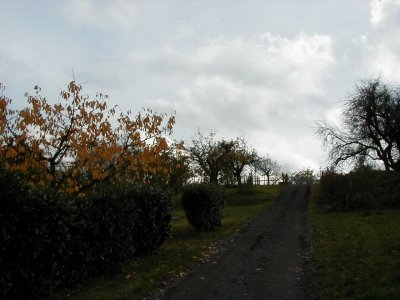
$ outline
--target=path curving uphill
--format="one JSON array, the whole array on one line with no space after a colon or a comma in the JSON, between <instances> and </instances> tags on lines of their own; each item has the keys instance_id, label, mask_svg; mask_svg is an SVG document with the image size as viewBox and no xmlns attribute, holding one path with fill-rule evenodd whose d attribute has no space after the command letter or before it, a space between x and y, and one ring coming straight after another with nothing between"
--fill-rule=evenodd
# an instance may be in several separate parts
<instances>
[{"instance_id":1,"label":"path curving uphill","mask_svg":"<svg viewBox=\"0 0 400 300\"><path fill-rule=\"evenodd\" d=\"M202 265L164 295L162 299L189 299L193 300L216 299L314 299L309 257L310 253L310 244L311 230L308 219L307 210L309 187L305 186L286 186L276 202L260 215L251 223L240 231L238 235L228 242L227 248L216 261L207 262Z\"/></svg>"}]
</instances>

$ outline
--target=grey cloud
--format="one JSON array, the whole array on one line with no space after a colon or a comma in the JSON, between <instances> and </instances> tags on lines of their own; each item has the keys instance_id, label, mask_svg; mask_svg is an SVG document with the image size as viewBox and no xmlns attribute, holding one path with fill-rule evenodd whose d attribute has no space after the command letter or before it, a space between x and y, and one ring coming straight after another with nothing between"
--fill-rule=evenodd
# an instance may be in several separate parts
<instances>
[{"instance_id":1,"label":"grey cloud","mask_svg":"<svg viewBox=\"0 0 400 300\"><path fill-rule=\"evenodd\" d=\"M120 0L113 1L75 0L61 4L56 1L43 1L41 8L26 1L22 4L6 0L2 21L3 27L9 29L3 33L4 46L0 51L0 77L7 79L6 84L22 93L35 84L43 82L52 88L43 87L44 94L49 97L58 96L58 87L71 79L73 68L78 81L87 82L84 91L91 95L98 91L109 94L112 102L127 110L138 111L144 106L168 113L176 111L177 122L175 129L178 138L200 129L204 132L214 128L221 136L236 137L244 132L249 138L249 142L262 154L270 154L297 167L308 165L316 166L320 160L320 143L314 139L312 126L315 119L337 118L337 107L358 76L371 72L380 72L396 78L400 52L398 0L374 1L375 25L369 23L368 13L369 5L363 1L306 1L299 3L291 1L197 1L140 1ZM44 18L34 18L39 11ZM363 40L357 39L362 34L366 35Z\"/></svg>"},{"instance_id":2,"label":"grey cloud","mask_svg":"<svg viewBox=\"0 0 400 300\"><path fill-rule=\"evenodd\" d=\"M312 124L316 113L322 113L325 108L324 99L326 91L324 81L335 63L331 38L327 36L298 34L293 40L266 33L247 39L239 38L229 39L220 37L209 41L204 45L183 54L178 49L170 48L162 55L147 56L142 62L137 61L143 70L151 72L163 70L167 74L186 74L186 79L182 81L174 99L154 102L162 110L172 106L177 112L177 125L185 131L194 132L199 128L205 131L216 130L223 136L235 137L243 133L250 136L249 140L256 149L269 149L269 153L274 153L282 159L286 156L291 156L288 160L297 167L302 167L305 162L312 163L315 151L310 151L309 146L316 146L317 141L304 143L305 138L313 140ZM296 155L286 153L282 149L287 149L288 145L295 145L291 152L298 151Z\"/></svg>"}]
</instances>

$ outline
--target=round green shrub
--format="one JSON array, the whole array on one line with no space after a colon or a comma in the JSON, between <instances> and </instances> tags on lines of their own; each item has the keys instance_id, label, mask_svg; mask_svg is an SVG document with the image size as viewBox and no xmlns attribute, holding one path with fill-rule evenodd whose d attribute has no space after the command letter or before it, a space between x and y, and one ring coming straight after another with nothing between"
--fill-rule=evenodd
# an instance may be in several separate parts
<instances>
[{"instance_id":1,"label":"round green shrub","mask_svg":"<svg viewBox=\"0 0 400 300\"><path fill-rule=\"evenodd\" d=\"M224 203L221 191L217 186L210 184L193 184L186 187L181 198L182 205L189 223L198 230L203 231L208 231L213 230L221 225L222 212Z\"/></svg>"}]
</instances>

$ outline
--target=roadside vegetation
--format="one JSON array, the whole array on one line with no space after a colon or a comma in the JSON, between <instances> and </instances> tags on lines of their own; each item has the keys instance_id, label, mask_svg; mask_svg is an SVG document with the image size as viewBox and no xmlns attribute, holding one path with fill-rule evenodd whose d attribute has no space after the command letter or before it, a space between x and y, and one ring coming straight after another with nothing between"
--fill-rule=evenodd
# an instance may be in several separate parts
<instances>
[{"instance_id":1,"label":"roadside vegetation","mask_svg":"<svg viewBox=\"0 0 400 300\"><path fill-rule=\"evenodd\" d=\"M319 285L322 299L400 299L400 134L400 86L384 82L380 77L361 81L356 85L353 93L345 100L340 127L325 121L317 122L317 133L329 150L329 157L332 162L331 167L321 173L319 185L313 186L310 208L314 230L313 239L315 270ZM345 166L352 171L343 174L337 170L336 166Z\"/></svg>"},{"instance_id":2,"label":"roadside vegetation","mask_svg":"<svg viewBox=\"0 0 400 300\"><path fill-rule=\"evenodd\" d=\"M188 145L170 139L176 118L144 108L135 115L130 111L123 112L118 105L109 108L108 96L100 93L93 98L85 94L81 85L72 80L60 94L56 103L52 103L42 96L40 87L35 85L33 94L25 93L27 106L19 110L12 108L12 100L5 96L5 86L0 84L0 222L3 226L0 238L0 294L2 299L39 299L63 290L73 289L94 278L119 274L127 259L138 260L154 253L172 236L170 247L173 254L167 260L182 265L182 269L167 265L168 272L187 270L186 254L194 261L207 249L203 247L236 229L265 207L267 196L253 187L253 175L257 178L255 162L261 159L243 137L218 141L212 131L209 136L198 133ZM145 280L134 281L144 290L159 278L156 274L162 262L156 260L155 265L149 269ZM225 200L219 191L229 185L238 187L241 197L249 195L249 199L240 199L248 206L234 206L236 193L231 191ZM206 184L197 185L182 206L177 200L173 211L173 195L184 193L190 182L200 181ZM278 177L278 165L270 158L266 163L269 178ZM174 244L174 237L183 236L193 238L187 247L189 252L184 252L185 242ZM197 229L188 229L187 219ZM202 236L198 231L216 231ZM247 172L251 180L241 181ZM177 261L182 254L182 263ZM134 277L129 273L126 278Z\"/></svg>"},{"instance_id":3,"label":"roadside vegetation","mask_svg":"<svg viewBox=\"0 0 400 300\"><path fill-rule=\"evenodd\" d=\"M226 205L223 211L221 226L217 230L204 232L197 230L188 222L181 204L179 195L174 198L175 207L172 213L172 231L171 238L162 245L156 253L139 259L128 260L122 267L122 272L116 275L101 277L85 282L81 290L70 291L68 299L75 300L98 299L139 299L144 296L159 292L183 277L198 264L203 261L216 259L221 248L218 242L239 230L265 209L272 204L279 194L281 189L279 186L254 186L250 195L244 195L236 188L229 188L224 191ZM68 298L60 295L57 299L63 299Z\"/></svg>"},{"instance_id":4,"label":"roadside vegetation","mask_svg":"<svg viewBox=\"0 0 400 300\"><path fill-rule=\"evenodd\" d=\"M318 280L321 299L400 299L400 209L379 208L345 211L327 211L327 207L318 202L321 186L313 185L310 206L313 227L313 245L315 274Z\"/></svg>"},{"instance_id":5,"label":"roadside vegetation","mask_svg":"<svg viewBox=\"0 0 400 300\"><path fill-rule=\"evenodd\" d=\"M0 221L3 227L0 237L0 298L5 299L40 299L56 293L67 294L71 291L84 290L76 299L129 299L167 286L173 278L181 278L201 260L209 259L219 250L213 243L237 230L270 204L279 192L279 187L268 184L311 184L317 179L312 170L306 169L292 175L284 174L277 162L267 155L261 158L242 136L232 139L217 139L214 131L207 135L198 132L189 143L171 140L176 117L144 109L135 115L130 111L124 112L118 106L108 107L108 96L99 93L93 98L83 93L83 86L72 80L60 94L56 103L51 103L41 95L41 88L35 85L33 94L26 93L27 106L18 111L12 107L12 100L5 96L5 87L0 83ZM383 258L399 270L398 256L399 240L393 229L400 224L394 221L400 207L399 173L400 169L399 135L400 129L400 87L390 86L378 79L362 82L356 89L356 93L348 99L343 116L344 130L322 121L317 132L330 150L333 167L320 174L321 190L313 211L316 229L316 251L323 287L343 282L332 291L345 290L364 278L362 274L380 274L384 287L372 293L386 298L399 293L391 284L399 284L399 274L378 259ZM337 173L335 167L346 162L355 168L348 174ZM352 264L364 257L368 258L365 271ZM330 264L343 269L331 271L342 275L338 280L330 275ZM259 175L267 177L268 186L252 185L261 181ZM182 204L179 195L187 194L191 190ZM332 249L334 254L325 254L322 249ZM200 181L209 185L191 185ZM389 273L379 273L379 266Z\"/></svg>"}]
</instances>

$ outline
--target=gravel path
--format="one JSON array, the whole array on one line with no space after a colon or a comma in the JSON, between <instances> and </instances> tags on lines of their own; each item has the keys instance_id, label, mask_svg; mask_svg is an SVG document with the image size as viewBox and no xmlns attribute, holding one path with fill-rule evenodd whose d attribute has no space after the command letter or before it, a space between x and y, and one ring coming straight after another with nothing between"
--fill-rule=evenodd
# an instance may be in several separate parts
<instances>
[{"instance_id":1,"label":"gravel path","mask_svg":"<svg viewBox=\"0 0 400 300\"><path fill-rule=\"evenodd\" d=\"M309 188L305 186L287 186L274 204L227 242L226 249L216 261L211 261L203 264L167 293L162 299L184 300L208 299L314 299L312 281L309 262L311 229L308 221L307 208Z\"/></svg>"}]
</instances>

